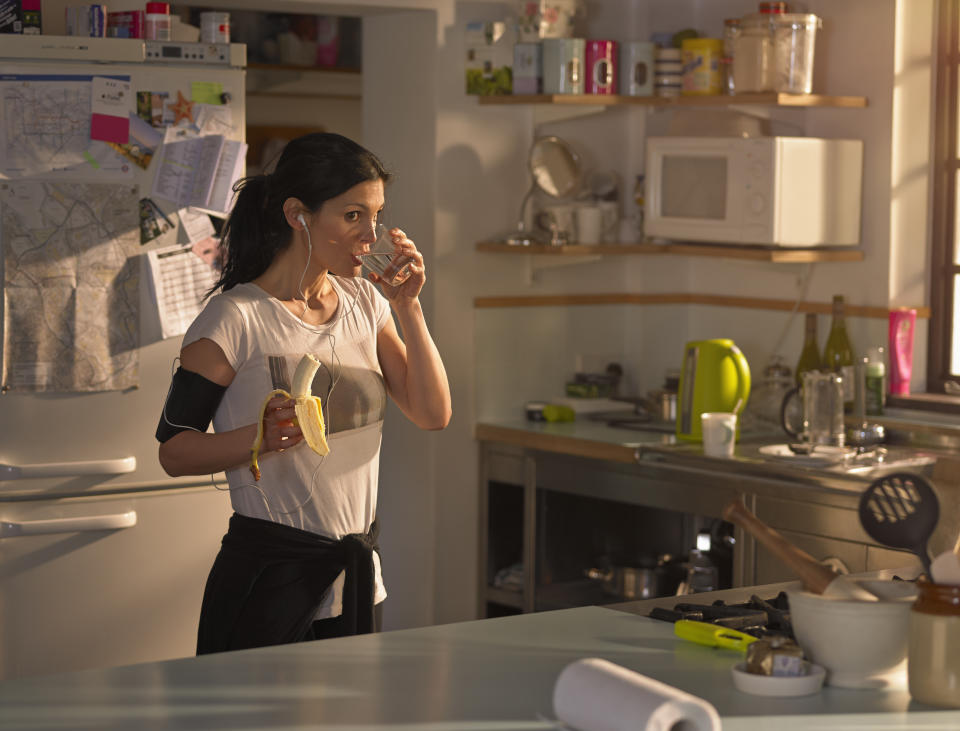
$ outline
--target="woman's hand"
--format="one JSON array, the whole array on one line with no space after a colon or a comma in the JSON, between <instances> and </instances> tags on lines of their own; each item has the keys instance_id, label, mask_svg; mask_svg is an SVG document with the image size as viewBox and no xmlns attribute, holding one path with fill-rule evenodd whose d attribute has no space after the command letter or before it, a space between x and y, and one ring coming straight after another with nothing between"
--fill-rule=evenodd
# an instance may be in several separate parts
<instances>
[{"instance_id":1,"label":"woman's hand","mask_svg":"<svg viewBox=\"0 0 960 731\"><path fill-rule=\"evenodd\" d=\"M407 257L412 260L409 265L409 276L401 284L394 286L387 284L385 280L374 272L370 272L368 276L371 281L380 284L382 293L392 303L397 303L402 300L412 301L416 300L426 280L423 257L414 244L400 228L394 228L389 230L394 244L395 254Z\"/></svg>"},{"instance_id":2,"label":"woman's hand","mask_svg":"<svg viewBox=\"0 0 960 731\"><path fill-rule=\"evenodd\" d=\"M272 451L282 452L287 448L291 447L303 440L302 431L293 422L295 415L295 400L277 396L269 401L264 411L263 424L263 440L260 450L261 454Z\"/></svg>"}]
</instances>

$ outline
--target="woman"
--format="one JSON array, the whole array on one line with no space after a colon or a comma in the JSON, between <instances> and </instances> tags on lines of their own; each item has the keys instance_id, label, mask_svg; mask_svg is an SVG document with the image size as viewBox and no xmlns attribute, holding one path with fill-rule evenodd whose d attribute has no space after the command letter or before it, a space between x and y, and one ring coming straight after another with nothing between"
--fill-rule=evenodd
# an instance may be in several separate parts
<instances>
[{"instance_id":1,"label":"woman","mask_svg":"<svg viewBox=\"0 0 960 731\"><path fill-rule=\"evenodd\" d=\"M391 229L395 251L412 259L409 278L391 287L373 273L362 279L360 255L370 248L384 203L384 186L390 177L374 154L336 134L310 134L288 143L273 174L241 180L235 205L222 233L227 257L213 296L185 334L180 359L158 427L159 461L170 476L210 474L226 470L234 513L205 588L198 639L198 654L378 630L381 604L385 596L376 544L375 515L382 425L387 393L411 421L425 429L444 429L451 417L451 398L443 364L426 326L418 298L425 281L423 257L403 231ZM271 398L260 413L266 395L277 388L290 392L292 375L304 354L311 354L322 364L312 383L312 394L319 397L330 452L322 457L304 442L291 398ZM258 460L262 475L256 481L248 470L252 446L263 428ZM391 307L403 333L402 340L391 315ZM205 432L212 417L215 433Z\"/></svg>"}]
</instances>

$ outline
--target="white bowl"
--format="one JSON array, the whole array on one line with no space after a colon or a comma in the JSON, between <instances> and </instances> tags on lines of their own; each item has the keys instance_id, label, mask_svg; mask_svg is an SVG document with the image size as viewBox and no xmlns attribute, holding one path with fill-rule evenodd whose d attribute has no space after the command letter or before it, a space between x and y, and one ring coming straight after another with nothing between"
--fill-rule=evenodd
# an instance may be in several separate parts
<instances>
[{"instance_id":1,"label":"white bowl","mask_svg":"<svg viewBox=\"0 0 960 731\"><path fill-rule=\"evenodd\" d=\"M802 647L808 660L826 668L828 685L852 688L881 688L902 681L907 656L910 609L917 593L914 583L903 581L855 580L864 588L881 598L877 602L830 598L804 591L788 591L791 621L798 644Z\"/></svg>"},{"instance_id":2,"label":"white bowl","mask_svg":"<svg viewBox=\"0 0 960 731\"><path fill-rule=\"evenodd\" d=\"M746 671L746 662L736 664L731 668L735 687L742 692L756 695L776 697L792 697L808 695L819 692L824 682L825 670L817 664L805 663L807 672L804 676L769 676L750 673Z\"/></svg>"}]
</instances>

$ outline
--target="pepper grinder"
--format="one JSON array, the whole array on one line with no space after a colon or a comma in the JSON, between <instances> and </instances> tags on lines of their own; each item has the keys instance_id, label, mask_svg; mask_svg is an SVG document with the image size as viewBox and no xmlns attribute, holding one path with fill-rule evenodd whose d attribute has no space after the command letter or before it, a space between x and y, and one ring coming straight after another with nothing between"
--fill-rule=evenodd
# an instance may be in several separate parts
<instances>
[{"instance_id":1,"label":"pepper grinder","mask_svg":"<svg viewBox=\"0 0 960 731\"><path fill-rule=\"evenodd\" d=\"M883 443L885 439L885 430L882 425L868 422L866 418L866 366L869 361L868 357L858 357L854 365L854 407L853 411L854 425L848 428L846 432L846 444L856 448L858 454L864 453Z\"/></svg>"}]
</instances>

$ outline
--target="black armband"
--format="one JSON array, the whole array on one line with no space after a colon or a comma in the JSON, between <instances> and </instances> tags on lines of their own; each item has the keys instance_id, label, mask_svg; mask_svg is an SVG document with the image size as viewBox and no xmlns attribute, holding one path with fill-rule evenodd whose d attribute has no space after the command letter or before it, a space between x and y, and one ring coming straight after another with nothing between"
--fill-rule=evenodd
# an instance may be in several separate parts
<instances>
[{"instance_id":1,"label":"black armband","mask_svg":"<svg viewBox=\"0 0 960 731\"><path fill-rule=\"evenodd\" d=\"M227 388L211 381L200 374L178 367L175 373L163 407L156 433L157 440L163 443L178 433L187 430L206 431Z\"/></svg>"}]
</instances>

